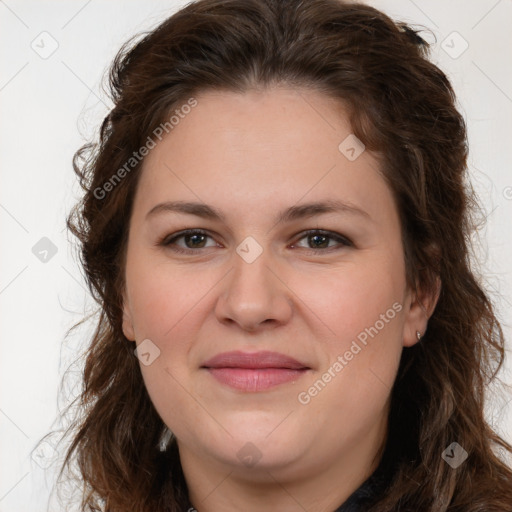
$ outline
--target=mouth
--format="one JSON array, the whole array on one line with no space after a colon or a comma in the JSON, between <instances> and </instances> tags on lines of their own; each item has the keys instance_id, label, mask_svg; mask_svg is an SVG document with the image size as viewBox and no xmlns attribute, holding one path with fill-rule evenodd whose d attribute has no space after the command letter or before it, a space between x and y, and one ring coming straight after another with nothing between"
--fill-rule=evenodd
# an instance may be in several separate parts
<instances>
[{"instance_id":1,"label":"mouth","mask_svg":"<svg viewBox=\"0 0 512 512\"><path fill-rule=\"evenodd\" d=\"M312 368L284 354L266 351L251 353L235 351L219 354L205 362L201 367L209 372L218 382L240 391L251 392L263 391L279 385L296 381Z\"/></svg>"}]
</instances>

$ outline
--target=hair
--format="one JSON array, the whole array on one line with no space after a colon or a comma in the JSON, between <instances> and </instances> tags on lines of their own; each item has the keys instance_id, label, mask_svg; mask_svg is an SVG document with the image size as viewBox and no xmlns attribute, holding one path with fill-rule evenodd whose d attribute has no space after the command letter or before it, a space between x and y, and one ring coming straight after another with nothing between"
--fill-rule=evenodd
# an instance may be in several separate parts
<instances>
[{"instance_id":1,"label":"hair","mask_svg":"<svg viewBox=\"0 0 512 512\"><path fill-rule=\"evenodd\" d=\"M86 144L75 153L72 163L84 193L67 218L68 228L77 238L87 283L99 308L97 325L86 353L78 412L66 435L72 436L61 471L75 463L83 483L81 510L113 512L181 511L188 505L188 493L174 436L167 450L159 450L159 440L166 427L153 406L142 379L139 362L122 330L122 298L129 218L144 160L130 160L176 109L201 92L215 90L241 93L281 86L317 91L346 105L353 133L380 159L381 171L393 194L400 215L407 284L433 294L441 281L440 295L422 341L403 351L391 398L387 439L381 460L390 477L385 489L366 509L371 512L407 511L466 512L512 511L512 470L495 452L512 453L512 448L484 418L484 400L489 383L496 379L504 359L504 337L491 300L471 268L471 241L478 203L467 177L467 141L465 121L457 109L454 91L445 74L428 59L429 44L414 29L369 6L333 0L201 0L185 6L155 28L125 43L110 67L109 82L113 107L102 122L98 142ZM468 459L454 470L442 459L442 452L455 440L469 453ZM111 182L117 170L119 181Z\"/></svg>"}]
</instances>

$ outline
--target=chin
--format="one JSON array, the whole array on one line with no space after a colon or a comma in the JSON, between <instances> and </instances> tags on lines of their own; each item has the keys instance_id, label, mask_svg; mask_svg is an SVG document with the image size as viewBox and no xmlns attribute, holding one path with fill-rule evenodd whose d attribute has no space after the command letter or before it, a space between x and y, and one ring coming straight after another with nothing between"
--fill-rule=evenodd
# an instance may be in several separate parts
<instances>
[{"instance_id":1,"label":"chin","mask_svg":"<svg viewBox=\"0 0 512 512\"><path fill-rule=\"evenodd\" d=\"M307 441L298 432L287 429L281 417L276 421L267 421L257 424L254 415L250 421L233 424L226 429L231 433L232 437L226 436L227 445L220 453L227 463L231 464L241 469L247 469L255 473L258 468L270 471L285 468L299 460L303 454Z\"/></svg>"},{"instance_id":2,"label":"chin","mask_svg":"<svg viewBox=\"0 0 512 512\"><path fill-rule=\"evenodd\" d=\"M267 441L264 445L259 443L253 443L249 441L242 444L233 453L232 445L227 446L225 450L217 450L211 455L224 464L231 467L236 474L255 481L266 482L269 480L269 472L273 475L280 475L281 479L293 467L297 465L297 454L286 449L279 443L275 444Z\"/></svg>"}]
</instances>

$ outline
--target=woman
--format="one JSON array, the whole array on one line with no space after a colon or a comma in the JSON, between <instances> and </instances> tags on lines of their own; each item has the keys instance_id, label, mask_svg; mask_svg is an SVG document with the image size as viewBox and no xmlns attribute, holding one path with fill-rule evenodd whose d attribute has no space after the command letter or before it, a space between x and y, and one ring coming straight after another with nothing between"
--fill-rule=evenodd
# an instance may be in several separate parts
<instances>
[{"instance_id":1,"label":"woman","mask_svg":"<svg viewBox=\"0 0 512 512\"><path fill-rule=\"evenodd\" d=\"M368 6L332 0L201 0L183 8L133 46L125 45L116 58L110 74L114 107L102 124L100 144L84 146L75 156L74 166L86 194L67 222L82 244L82 264L102 311L86 359L81 408L65 463L76 461L84 483L83 510L126 511L404 511L512 511L512 470L494 451L511 448L484 420L484 391L502 364L505 342L491 303L471 271L468 256L473 198L466 184L466 130L447 77L426 58L427 45L416 32Z\"/></svg>"}]
</instances>

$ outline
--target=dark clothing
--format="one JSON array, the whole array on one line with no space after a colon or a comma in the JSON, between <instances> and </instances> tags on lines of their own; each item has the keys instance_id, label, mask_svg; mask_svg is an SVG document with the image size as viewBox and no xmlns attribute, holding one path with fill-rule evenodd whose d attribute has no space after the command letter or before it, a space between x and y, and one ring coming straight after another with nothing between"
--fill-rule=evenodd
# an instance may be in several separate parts
<instances>
[{"instance_id":1,"label":"dark clothing","mask_svg":"<svg viewBox=\"0 0 512 512\"><path fill-rule=\"evenodd\" d=\"M373 474L356 490L352 493L346 501L338 508L333 512L365 512L365 505L369 504L374 499L381 494L386 483L380 468L377 468Z\"/></svg>"}]
</instances>

